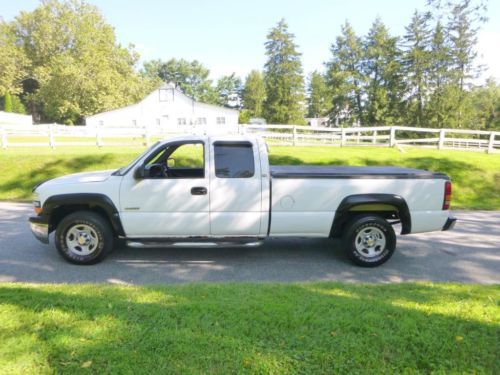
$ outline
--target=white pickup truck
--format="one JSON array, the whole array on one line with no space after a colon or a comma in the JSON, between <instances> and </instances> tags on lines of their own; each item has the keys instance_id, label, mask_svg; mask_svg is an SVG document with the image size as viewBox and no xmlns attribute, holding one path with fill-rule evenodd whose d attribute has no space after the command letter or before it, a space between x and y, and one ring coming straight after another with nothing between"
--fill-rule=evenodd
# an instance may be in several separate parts
<instances>
[{"instance_id":1,"label":"white pickup truck","mask_svg":"<svg viewBox=\"0 0 500 375\"><path fill-rule=\"evenodd\" d=\"M255 246L267 237L314 237L339 238L348 256L358 265L371 267L382 264L392 256L397 244L393 224L401 223L401 234L407 234L451 229L457 220L450 217L451 183L447 175L421 170L392 167L284 166L269 166L267 145L259 138L243 136L183 136L158 142L127 166L113 171L74 174L43 182L34 188L34 209L37 215L29 218L32 231L38 240L48 244L50 233L55 230L55 244L60 254L68 261L79 264L92 264L101 261L112 249L117 239L124 239L130 247L184 246Z\"/></svg>"}]
</instances>

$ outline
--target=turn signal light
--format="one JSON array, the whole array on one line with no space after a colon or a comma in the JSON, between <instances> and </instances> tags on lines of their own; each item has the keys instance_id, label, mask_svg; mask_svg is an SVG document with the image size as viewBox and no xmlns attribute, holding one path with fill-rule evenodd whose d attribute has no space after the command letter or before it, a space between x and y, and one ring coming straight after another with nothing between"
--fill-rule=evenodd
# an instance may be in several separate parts
<instances>
[{"instance_id":1,"label":"turn signal light","mask_svg":"<svg viewBox=\"0 0 500 375\"><path fill-rule=\"evenodd\" d=\"M38 215L42 212L42 208L40 202L38 201L33 201L34 210L37 215Z\"/></svg>"},{"instance_id":2,"label":"turn signal light","mask_svg":"<svg viewBox=\"0 0 500 375\"><path fill-rule=\"evenodd\" d=\"M449 210L451 204L452 194L452 186L451 181L446 181L445 184L444 191L443 210Z\"/></svg>"}]
</instances>

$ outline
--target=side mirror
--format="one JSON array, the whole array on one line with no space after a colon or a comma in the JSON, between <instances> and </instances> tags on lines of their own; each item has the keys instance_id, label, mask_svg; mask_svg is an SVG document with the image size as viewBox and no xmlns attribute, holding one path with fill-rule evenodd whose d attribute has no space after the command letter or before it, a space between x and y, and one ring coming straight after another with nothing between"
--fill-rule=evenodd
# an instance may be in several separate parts
<instances>
[{"instance_id":1,"label":"side mirror","mask_svg":"<svg viewBox=\"0 0 500 375\"><path fill-rule=\"evenodd\" d=\"M141 179L145 178L145 174L146 174L145 170L145 166L143 165L141 165L137 167L134 172L134 178L137 179Z\"/></svg>"}]
</instances>

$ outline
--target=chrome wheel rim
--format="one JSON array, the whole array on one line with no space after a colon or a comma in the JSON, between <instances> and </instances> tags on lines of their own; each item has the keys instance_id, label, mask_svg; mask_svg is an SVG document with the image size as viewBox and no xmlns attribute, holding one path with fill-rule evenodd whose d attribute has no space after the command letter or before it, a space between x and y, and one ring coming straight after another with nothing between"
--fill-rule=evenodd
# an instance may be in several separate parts
<instances>
[{"instance_id":1,"label":"chrome wheel rim","mask_svg":"<svg viewBox=\"0 0 500 375\"><path fill-rule=\"evenodd\" d=\"M83 256L89 255L93 253L97 248L99 243L98 236L95 230L89 226L84 224L78 224L73 226L67 231L66 238L66 244L70 252L76 255Z\"/></svg>"},{"instance_id":2,"label":"chrome wheel rim","mask_svg":"<svg viewBox=\"0 0 500 375\"><path fill-rule=\"evenodd\" d=\"M370 258L376 257L382 253L386 246L386 237L383 231L376 227L372 226L369 226L362 229L356 236L355 241L355 245L356 249L359 253L365 257Z\"/></svg>"}]
</instances>

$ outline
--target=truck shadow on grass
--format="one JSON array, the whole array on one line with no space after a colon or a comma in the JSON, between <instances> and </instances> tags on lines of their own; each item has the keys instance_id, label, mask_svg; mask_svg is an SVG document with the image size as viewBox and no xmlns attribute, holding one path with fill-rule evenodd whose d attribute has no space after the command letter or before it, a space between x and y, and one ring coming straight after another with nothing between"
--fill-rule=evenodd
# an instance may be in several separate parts
<instances>
[{"instance_id":1,"label":"truck shadow on grass","mask_svg":"<svg viewBox=\"0 0 500 375\"><path fill-rule=\"evenodd\" d=\"M257 373L442 372L499 372L497 357L499 328L497 322L499 287L441 284L358 285L330 283L306 284L248 284L127 287L83 285L75 286L21 286L14 284L0 286L1 332L0 369L39 372L144 373Z\"/></svg>"}]
</instances>

